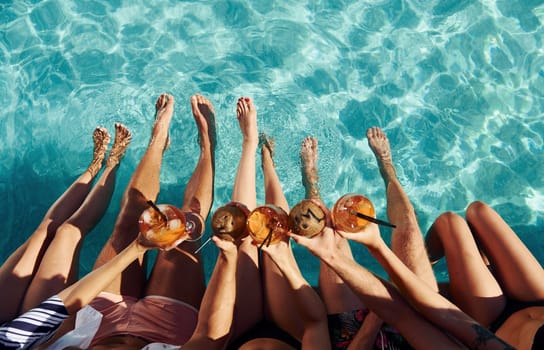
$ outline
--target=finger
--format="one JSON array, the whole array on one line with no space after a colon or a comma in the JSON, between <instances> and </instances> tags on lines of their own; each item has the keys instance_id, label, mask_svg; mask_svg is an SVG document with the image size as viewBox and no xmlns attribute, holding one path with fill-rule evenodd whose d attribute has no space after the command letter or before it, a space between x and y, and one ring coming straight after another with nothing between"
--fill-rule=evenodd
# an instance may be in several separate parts
<instances>
[{"instance_id":1,"label":"finger","mask_svg":"<svg viewBox=\"0 0 544 350\"><path fill-rule=\"evenodd\" d=\"M217 245L221 244L221 238L217 237L219 236L213 235L211 238L211 239L213 242L213 243Z\"/></svg>"},{"instance_id":2,"label":"finger","mask_svg":"<svg viewBox=\"0 0 544 350\"><path fill-rule=\"evenodd\" d=\"M339 230L335 230L335 234L337 234L341 237L345 239L349 239L349 234L346 234L346 232Z\"/></svg>"},{"instance_id":3,"label":"finger","mask_svg":"<svg viewBox=\"0 0 544 350\"><path fill-rule=\"evenodd\" d=\"M306 237L295 234L296 233L289 232L288 235L289 236L298 244L306 247L308 246L307 244L310 239Z\"/></svg>"},{"instance_id":4,"label":"finger","mask_svg":"<svg viewBox=\"0 0 544 350\"><path fill-rule=\"evenodd\" d=\"M225 251L235 247L235 246L234 242L228 240L222 239L219 237L214 235L214 236L211 238L214 243L220 250Z\"/></svg>"}]
</instances>

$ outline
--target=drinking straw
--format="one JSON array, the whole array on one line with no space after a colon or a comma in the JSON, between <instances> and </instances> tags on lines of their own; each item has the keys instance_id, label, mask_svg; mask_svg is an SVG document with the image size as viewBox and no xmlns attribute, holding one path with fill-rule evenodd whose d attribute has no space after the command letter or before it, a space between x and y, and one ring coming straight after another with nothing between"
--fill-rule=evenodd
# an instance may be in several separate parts
<instances>
[{"instance_id":1,"label":"drinking straw","mask_svg":"<svg viewBox=\"0 0 544 350\"><path fill-rule=\"evenodd\" d=\"M316 215L312 210L308 208L306 212L306 213L300 215L302 216L309 219L312 218L319 222L323 221L325 218L325 216L321 217L321 218Z\"/></svg>"},{"instance_id":2,"label":"drinking straw","mask_svg":"<svg viewBox=\"0 0 544 350\"><path fill-rule=\"evenodd\" d=\"M354 215L362 219L364 219L370 222L375 223L379 225L387 226L389 227L396 228L396 225L389 223L385 221L380 220L364 214L356 211L352 209L349 209L349 213L352 215Z\"/></svg>"},{"instance_id":3,"label":"drinking straw","mask_svg":"<svg viewBox=\"0 0 544 350\"><path fill-rule=\"evenodd\" d=\"M172 248L174 249L178 252L186 256L192 260L196 263L199 261L194 257L194 256L180 248L176 246L176 247Z\"/></svg>"},{"instance_id":4,"label":"drinking straw","mask_svg":"<svg viewBox=\"0 0 544 350\"><path fill-rule=\"evenodd\" d=\"M269 246L272 239L273 231L273 229L269 229L269 233L268 234L261 244L260 243L259 249L261 249L265 243L267 247Z\"/></svg>"},{"instance_id":5,"label":"drinking straw","mask_svg":"<svg viewBox=\"0 0 544 350\"><path fill-rule=\"evenodd\" d=\"M148 200L147 203L147 204L155 210L162 218L166 223L168 220L167 216L158 208L152 200Z\"/></svg>"},{"instance_id":6,"label":"drinking straw","mask_svg":"<svg viewBox=\"0 0 544 350\"><path fill-rule=\"evenodd\" d=\"M211 235L201 246L196 249L198 250L195 250L194 254L196 254L206 245L211 241Z\"/></svg>"}]
</instances>

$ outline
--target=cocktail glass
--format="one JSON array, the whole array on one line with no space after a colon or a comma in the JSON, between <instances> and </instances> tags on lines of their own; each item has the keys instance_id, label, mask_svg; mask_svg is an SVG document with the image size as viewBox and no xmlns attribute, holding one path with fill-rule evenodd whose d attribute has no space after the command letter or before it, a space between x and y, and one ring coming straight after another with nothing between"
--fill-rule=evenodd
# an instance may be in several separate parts
<instances>
[{"instance_id":1,"label":"cocktail glass","mask_svg":"<svg viewBox=\"0 0 544 350\"><path fill-rule=\"evenodd\" d=\"M282 208L269 204L267 204L256 208L249 214L247 221L247 228L252 239L261 247L266 244L266 246L280 242L284 236L286 236L289 229L289 216Z\"/></svg>"},{"instance_id":2,"label":"cocktail glass","mask_svg":"<svg viewBox=\"0 0 544 350\"><path fill-rule=\"evenodd\" d=\"M248 208L243 204L235 202L230 202L216 210L213 215L211 223L212 229L215 235L223 239L233 241L237 241L242 239L248 235L248 232L246 228L246 223L249 212Z\"/></svg>"},{"instance_id":3,"label":"cocktail glass","mask_svg":"<svg viewBox=\"0 0 544 350\"><path fill-rule=\"evenodd\" d=\"M372 218L375 218L375 210L370 200L364 196L359 194L349 193L338 199L334 206L331 214L333 223L336 229L352 233L361 231L371 222L366 219L357 216L357 212Z\"/></svg>"},{"instance_id":4,"label":"cocktail glass","mask_svg":"<svg viewBox=\"0 0 544 350\"><path fill-rule=\"evenodd\" d=\"M172 205L164 204L151 206L143 211L139 219L139 227L141 236L140 240L142 244L157 247L166 250L172 249L184 240L188 238L188 234L186 230L186 220L185 216L179 209Z\"/></svg>"},{"instance_id":5,"label":"cocktail glass","mask_svg":"<svg viewBox=\"0 0 544 350\"><path fill-rule=\"evenodd\" d=\"M320 233L326 225L327 218L326 217L325 211L322 205L311 199L305 199L300 202L291 209L289 215L291 226L296 234L308 237L312 237Z\"/></svg>"}]
</instances>

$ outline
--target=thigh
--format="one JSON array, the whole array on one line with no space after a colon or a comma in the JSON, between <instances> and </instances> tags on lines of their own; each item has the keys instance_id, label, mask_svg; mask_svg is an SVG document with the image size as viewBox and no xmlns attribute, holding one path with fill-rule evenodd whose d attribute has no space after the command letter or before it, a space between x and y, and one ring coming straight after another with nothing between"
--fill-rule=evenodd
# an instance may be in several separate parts
<instances>
[{"instance_id":1,"label":"thigh","mask_svg":"<svg viewBox=\"0 0 544 350\"><path fill-rule=\"evenodd\" d=\"M254 326L264 319L263 308L263 292L259 262L259 255L256 246L252 244L250 236L241 243L239 249L236 276L236 298L233 319L232 339L235 340Z\"/></svg>"},{"instance_id":2,"label":"thigh","mask_svg":"<svg viewBox=\"0 0 544 350\"><path fill-rule=\"evenodd\" d=\"M449 293L455 304L472 317L484 325L488 325L495 320L505 306L505 297L498 283L488 269L481 257L476 243L468 226L463 218L453 213L444 213L433 224L427 235L438 236L442 244L446 257L448 270L450 278Z\"/></svg>"},{"instance_id":3,"label":"thigh","mask_svg":"<svg viewBox=\"0 0 544 350\"><path fill-rule=\"evenodd\" d=\"M474 235L491 262L495 276L508 296L521 301L529 301L544 300L544 270L530 251L498 213L483 202L474 202L467 208L466 217Z\"/></svg>"},{"instance_id":4,"label":"thigh","mask_svg":"<svg viewBox=\"0 0 544 350\"><path fill-rule=\"evenodd\" d=\"M205 291L205 281L201 254L194 254L201 244L200 241L193 242L189 241L185 241L173 249L166 251L159 251L157 258L150 277L147 283L145 294L150 296L155 295L163 296L175 299L189 304L198 309ZM184 212L187 219L187 225L192 227L193 236L201 236L205 226L204 220L197 212Z\"/></svg>"},{"instance_id":5,"label":"thigh","mask_svg":"<svg viewBox=\"0 0 544 350\"><path fill-rule=\"evenodd\" d=\"M325 305L328 314L337 314L345 312L349 312L353 310L366 308L360 300L352 291L350 287L326 264L324 262L320 262L320 269L319 273L318 284L320 295ZM353 258L352 253L347 240L341 237L337 237L339 245L344 253L352 258Z\"/></svg>"},{"instance_id":6,"label":"thigh","mask_svg":"<svg viewBox=\"0 0 544 350\"><path fill-rule=\"evenodd\" d=\"M292 289L282 273L276 265L267 254L262 254L264 280L263 283L264 292L266 317L281 328L300 341L304 333L304 325L305 321L297 311L300 307L296 301L296 291ZM309 285L302 287L311 288Z\"/></svg>"},{"instance_id":7,"label":"thigh","mask_svg":"<svg viewBox=\"0 0 544 350\"><path fill-rule=\"evenodd\" d=\"M138 221L141 214L144 210L148 208L147 200L139 190L129 185L123 197L122 202L121 209L114 227L114 229L98 256L93 269L100 267L109 261L124 249L138 237L139 231ZM105 290L110 293L126 295L138 298L142 296L146 280L145 259L139 259L129 265L120 275L115 278Z\"/></svg>"}]
</instances>

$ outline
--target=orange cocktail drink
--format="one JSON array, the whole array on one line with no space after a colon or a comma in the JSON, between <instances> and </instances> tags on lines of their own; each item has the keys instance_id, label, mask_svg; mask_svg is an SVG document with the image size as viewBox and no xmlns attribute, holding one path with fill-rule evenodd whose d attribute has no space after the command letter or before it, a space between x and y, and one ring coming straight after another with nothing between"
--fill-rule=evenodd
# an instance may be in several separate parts
<instances>
[{"instance_id":1,"label":"orange cocktail drink","mask_svg":"<svg viewBox=\"0 0 544 350\"><path fill-rule=\"evenodd\" d=\"M255 208L249 215L247 221L247 227L249 234L255 242L262 245L265 244L266 246L280 242L287 234L289 227L289 216L282 208L269 204Z\"/></svg>"},{"instance_id":2,"label":"orange cocktail drink","mask_svg":"<svg viewBox=\"0 0 544 350\"><path fill-rule=\"evenodd\" d=\"M160 204L155 207L151 207L143 211L139 220L139 228L144 240L162 249L171 247L176 242L180 243L183 239L188 237L188 233L186 231L186 221L185 216L179 209L172 205Z\"/></svg>"},{"instance_id":3,"label":"orange cocktail drink","mask_svg":"<svg viewBox=\"0 0 544 350\"><path fill-rule=\"evenodd\" d=\"M332 212L332 220L335 228L339 230L353 233L361 231L371 222L358 216L357 213L363 214L374 219L375 215L375 210L370 200L364 196L350 193L343 196L335 203Z\"/></svg>"}]
</instances>

